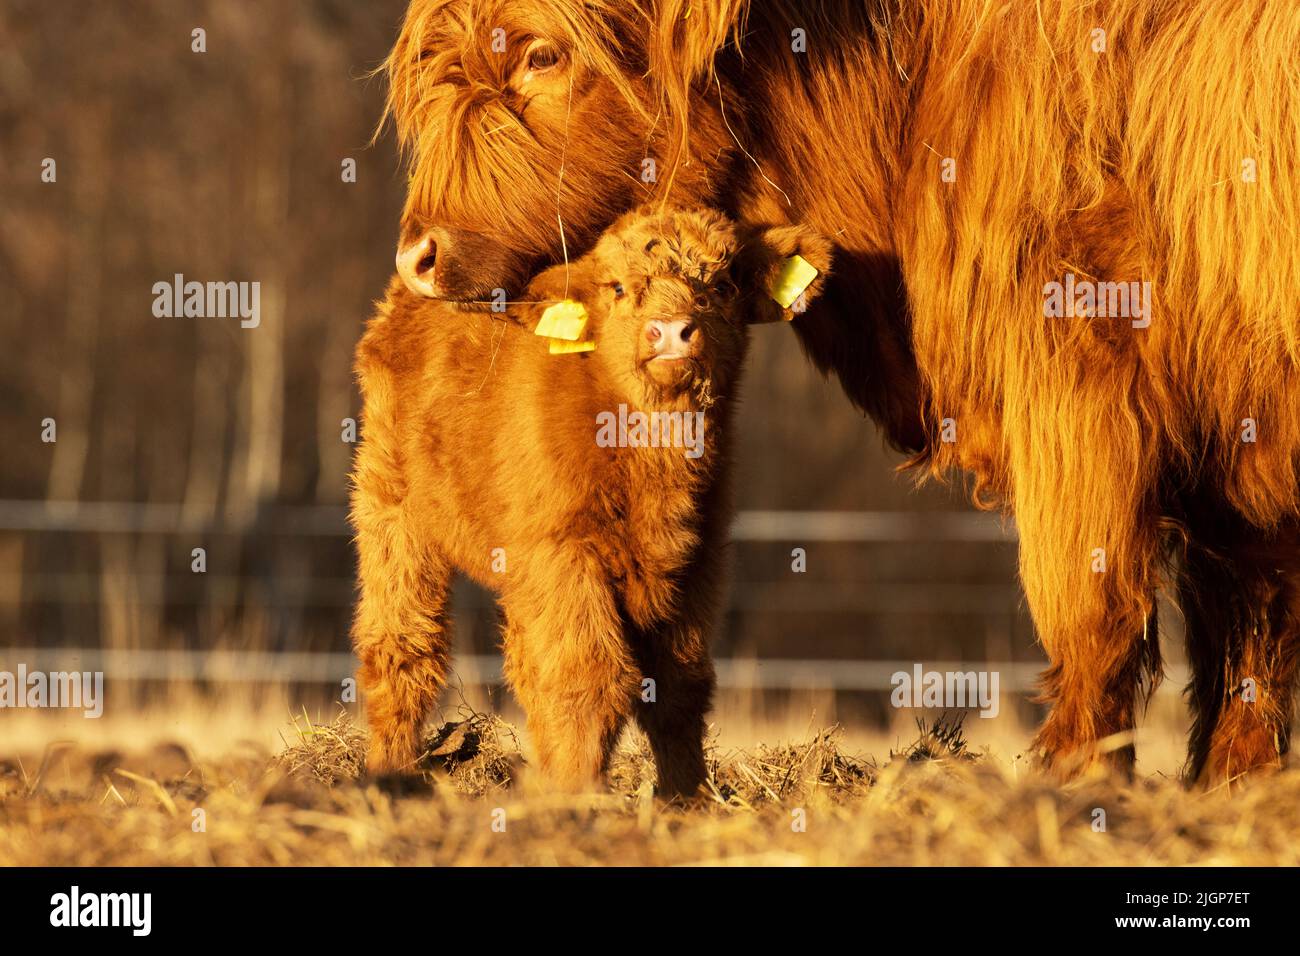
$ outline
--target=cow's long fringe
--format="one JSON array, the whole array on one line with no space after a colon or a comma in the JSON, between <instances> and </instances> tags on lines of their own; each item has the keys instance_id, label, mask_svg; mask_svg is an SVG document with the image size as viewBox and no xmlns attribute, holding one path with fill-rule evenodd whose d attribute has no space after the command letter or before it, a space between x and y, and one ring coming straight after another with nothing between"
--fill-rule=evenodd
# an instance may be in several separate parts
<instances>
[{"instance_id":1,"label":"cow's long fringe","mask_svg":"<svg viewBox=\"0 0 1300 956\"><path fill-rule=\"evenodd\" d=\"M579 4L557 0L535 0L525 6L490 0L419 0L411 4L391 52L377 71L388 75L388 97L378 131L391 121L410 168L407 208L450 215L463 226L487 236L509 238L509 242L547 250L555 244L555 221L540 220L531 205L518 199L517 184L554 180L551 151L555 144L539 141L500 94L508 79L504 71L513 60L492 50L493 31L503 30L509 44L518 44L534 33L550 38L595 74L608 78L633 113L649 121L648 105L636 82L637 63L627 38L645 32L645 14L633 4L611 0L593 0ZM578 176L556 182L559 204L587 208L592 219L612 219L620 210L603 210L601 196ZM586 138L566 145L569 150L600 150L630 134L612 122L608 127L583 130ZM441 116L437 124L424 121L431 112ZM447 110L464 114L447 122Z\"/></svg>"}]
</instances>

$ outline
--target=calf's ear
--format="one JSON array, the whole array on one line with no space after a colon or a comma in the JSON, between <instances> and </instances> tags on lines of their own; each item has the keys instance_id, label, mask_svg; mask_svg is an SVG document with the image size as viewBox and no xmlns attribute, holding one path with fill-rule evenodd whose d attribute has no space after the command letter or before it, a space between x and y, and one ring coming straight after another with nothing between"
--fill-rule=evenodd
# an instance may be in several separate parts
<instances>
[{"instance_id":1,"label":"calf's ear","mask_svg":"<svg viewBox=\"0 0 1300 956\"><path fill-rule=\"evenodd\" d=\"M533 329L546 309L550 306L565 300L580 302L590 310L594 307L596 298L596 279L593 267L585 258L551 266L541 272L530 281L520 301L509 309L512 319L527 328Z\"/></svg>"},{"instance_id":2,"label":"calf's ear","mask_svg":"<svg viewBox=\"0 0 1300 956\"><path fill-rule=\"evenodd\" d=\"M822 290L832 265L833 244L816 231L801 225L756 227L743 237L741 250L737 257L734 271L745 292L748 323L759 323L791 320L804 311Z\"/></svg>"}]
</instances>

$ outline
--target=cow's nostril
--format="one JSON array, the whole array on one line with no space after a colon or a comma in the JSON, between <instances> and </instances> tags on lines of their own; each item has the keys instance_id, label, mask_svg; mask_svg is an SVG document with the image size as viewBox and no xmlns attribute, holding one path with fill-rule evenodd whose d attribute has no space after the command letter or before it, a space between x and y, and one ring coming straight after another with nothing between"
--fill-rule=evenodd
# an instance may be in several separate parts
<instances>
[{"instance_id":1,"label":"cow's nostril","mask_svg":"<svg viewBox=\"0 0 1300 956\"><path fill-rule=\"evenodd\" d=\"M658 342L662 336L662 332L657 324L652 324L647 326L645 334L648 341L652 343Z\"/></svg>"},{"instance_id":2,"label":"cow's nostril","mask_svg":"<svg viewBox=\"0 0 1300 956\"><path fill-rule=\"evenodd\" d=\"M682 329L680 333L680 337L683 342L688 342L695 331L696 327L693 323L687 323Z\"/></svg>"},{"instance_id":3,"label":"cow's nostril","mask_svg":"<svg viewBox=\"0 0 1300 956\"><path fill-rule=\"evenodd\" d=\"M415 273L420 275L431 269L436 265L437 251L437 245L431 238L426 253L421 257L416 266Z\"/></svg>"}]
</instances>

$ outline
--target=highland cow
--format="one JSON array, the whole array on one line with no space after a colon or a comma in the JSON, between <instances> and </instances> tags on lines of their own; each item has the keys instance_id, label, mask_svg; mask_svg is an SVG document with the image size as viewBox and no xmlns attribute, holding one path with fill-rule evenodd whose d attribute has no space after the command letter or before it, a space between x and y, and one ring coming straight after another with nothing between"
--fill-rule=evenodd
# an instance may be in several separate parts
<instances>
[{"instance_id":1,"label":"highland cow","mask_svg":"<svg viewBox=\"0 0 1300 956\"><path fill-rule=\"evenodd\" d=\"M1066 776L1100 760L1130 770L1135 710L1160 677L1154 593L1172 575L1186 615L1195 717L1188 776L1212 783L1278 763L1287 750L1300 649L1300 318L1300 186L1291 171L1300 148L1300 13L1292 0L1048 0L1021 4L963 0L628 0L414 0L388 61L390 113L412 165L397 266L411 291L467 305L588 244L624 208L650 197L719 206L750 227L798 222L836 240L837 276L794 327L807 354L930 475L961 468L974 475L976 501L1014 511L1020 535L1020 572L1037 633L1050 659L1043 694L1053 706L1034 743L1045 764ZM1151 311L1138 322L1081 311L1053 316L1043 294L1070 274L1092 283L1150 283Z\"/></svg>"},{"instance_id":2,"label":"highland cow","mask_svg":"<svg viewBox=\"0 0 1300 956\"><path fill-rule=\"evenodd\" d=\"M707 639L721 600L730 512L729 471L731 421L747 342L746 322L777 319L782 308L763 294L781 260L798 254L823 272L829 267L829 243L798 228L767 229L742 240L728 220L713 212L645 209L620 219L586 257L542 272L504 319L414 297L397 282L358 346L356 366L365 402L363 436L355 461L352 518L356 530L362 590L353 632L371 730L369 772L411 771L417 761L419 730L449 667L448 589L453 572L462 571L500 595L507 679L527 713L527 724L545 779L565 788L595 784L629 715L650 738L663 796L692 795L704 778L703 736L714 680ZM588 314L577 354L552 354L551 342L513 323L543 331L546 304L580 302ZM821 284L818 278L802 295L805 303Z\"/></svg>"}]
</instances>

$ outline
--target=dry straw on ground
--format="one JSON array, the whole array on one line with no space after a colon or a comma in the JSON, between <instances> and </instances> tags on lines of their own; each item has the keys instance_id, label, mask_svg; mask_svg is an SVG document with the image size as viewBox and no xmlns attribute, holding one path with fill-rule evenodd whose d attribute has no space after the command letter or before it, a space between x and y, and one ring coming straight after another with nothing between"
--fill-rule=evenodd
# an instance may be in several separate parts
<instances>
[{"instance_id":1,"label":"dry straw on ground","mask_svg":"<svg viewBox=\"0 0 1300 956\"><path fill-rule=\"evenodd\" d=\"M534 793L516 732L500 719L464 708L428 738L421 779L409 787L377 784L364 778L362 733L347 714L324 722L298 716L279 755L246 748L215 760L199 759L185 746L169 745L136 754L53 745L40 754L0 755L0 865L558 864L562 865L765 864L785 865L1300 864L1300 771L1260 779L1234 793L1186 791L1178 781L1158 776L1131 783L1097 778L1062 788L994 755L969 751L956 724L921 727L916 740L881 763L846 751L837 727L810 734L796 743L710 751L710 789L690 807L665 806L652 798L653 765L643 738L628 735L611 769L609 794L575 798ZM1098 809L1105 814L1105 831L1097 829Z\"/></svg>"}]
</instances>

